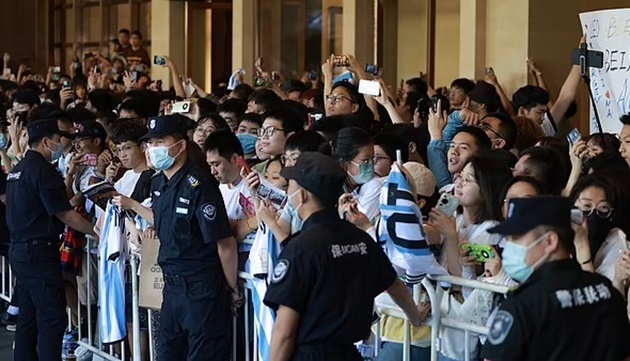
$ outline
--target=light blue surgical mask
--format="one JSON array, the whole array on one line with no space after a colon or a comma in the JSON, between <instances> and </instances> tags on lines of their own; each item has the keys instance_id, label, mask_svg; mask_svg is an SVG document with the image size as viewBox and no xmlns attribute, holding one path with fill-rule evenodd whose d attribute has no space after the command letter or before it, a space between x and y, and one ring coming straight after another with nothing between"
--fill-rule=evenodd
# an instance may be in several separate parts
<instances>
[{"instance_id":1,"label":"light blue surgical mask","mask_svg":"<svg viewBox=\"0 0 630 361\"><path fill-rule=\"evenodd\" d=\"M8 139L6 134L4 133L0 133L0 150L3 150L7 149L8 143Z\"/></svg>"},{"instance_id":2,"label":"light blue surgical mask","mask_svg":"<svg viewBox=\"0 0 630 361\"><path fill-rule=\"evenodd\" d=\"M289 200L289 202L287 202L287 206L291 206L293 209L295 213L298 217L299 219L298 209L303 205L303 201L298 204L297 206L293 206L291 200L300 190L297 190L288 196Z\"/></svg>"},{"instance_id":3,"label":"light blue surgical mask","mask_svg":"<svg viewBox=\"0 0 630 361\"><path fill-rule=\"evenodd\" d=\"M242 146L244 154L251 154L255 152L255 145L257 140L257 136L249 133L240 133L242 134L237 134L237 138L238 138Z\"/></svg>"},{"instance_id":4,"label":"light blue surgical mask","mask_svg":"<svg viewBox=\"0 0 630 361\"><path fill-rule=\"evenodd\" d=\"M51 162L54 162L60 159L63 155L63 144L61 143L56 143L56 149L54 150L49 148L47 149L51 151Z\"/></svg>"},{"instance_id":5,"label":"light blue surgical mask","mask_svg":"<svg viewBox=\"0 0 630 361\"><path fill-rule=\"evenodd\" d=\"M359 168L359 172L356 176L348 173L356 184L362 185L374 178L374 165L373 161L364 162L360 164L356 163L354 161L350 162L355 165Z\"/></svg>"},{"instance_id":6,"label":"light blue surgical mask","mask_svg":"<svg viewBox=\"0 0 630 361\"><path fill-rule=\"evenodd\" d=\"M536 246L546 238L548 234L544 234L528 246L520 245L514 242L507 241L502 253L502 262L504 271L513 279L520 283L524 282L532 275L536 268L546 261L548 255L547 253L532 265L528 265L526 261L526 257L529 250Z\"/></svg>"},{"instance_id":7,"label":"light blue surgical mask","mask_svg":"<svg viewBox=\"0 0 630 361\"><path fill-rule=\"evenodd\" d=\"M172 156L168 153L170 149L174 144L171 146L157 146L148 148L149 159L152 164L156 170L164 171L170 169L173 165L175 161L176 156Z\"/></svg>"}]
</instances>

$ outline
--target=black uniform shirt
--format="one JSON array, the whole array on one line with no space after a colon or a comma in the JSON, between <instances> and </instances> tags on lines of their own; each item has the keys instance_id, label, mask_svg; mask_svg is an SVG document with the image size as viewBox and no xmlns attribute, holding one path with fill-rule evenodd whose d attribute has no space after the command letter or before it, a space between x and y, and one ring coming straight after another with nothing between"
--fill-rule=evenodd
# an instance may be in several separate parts
<instances>
[{"instance_id":1,"label":"black uniform shirt","mask_svg":"<svg viewBox=\"0 0 630 361\"><path fill-rule=\"evenodd\" d=\"M55 215L61 212L68 211L72 209L66 194L66 190L63 180L55 167L38 152L29 150L22 161L7 176L6 210L7 214L7 223L13 244L35 240L58 240L64 228L63 224Z\"/></svg>"},{"instance_id":2,"label":"black uniform shirt","mask_svg":"<svg viewBox=\"0 0 630 361\"><path fill-rule=\"evenodd\" d=\"M162 268L164 274L171 275L190 276L217 268L220 264L216 242L232 236L231 230L221 194L217 187L213 185L208 175L201 171L189 160L169 181L163 173L155 176L152 182L152 194L155 228L161 243L158 258L158 262Z\"/></svg>"},{"instance_id":3,"label":"black uniform shirt","mask_svg":"<svg viewBox=\"0 0 630 361\"><path fill-rule=\"evenodd\" d=\"M575 260L568 259L544 264L522 285L503 302L490 324L490 333L482 351L482 357L493 361L514 360L540 360L551 361L558 360L577 361L582 360L619 361L630 355L630 327L623 299L608 279L598 274L583 271Z\"/></svg>"},{"instance_id":4,"label":"black uniform shirt","mask_svg":"<svg viewBox=\"0 0 630 361\"><path fill-rule=\"evenodd\" d=\"M312 215L305 222L301 232L291 239L280 255L264 300L266 305L277 310L280 304L297 311L301 316L298 332L296 340L297 344L332 343L340 345L348 345L367 337L372 317L374 298L393 284L397 276L389 260L383 251L369 235L348 222L340 219L335 211L325 210Z\"/></svg>"}]
</instances>

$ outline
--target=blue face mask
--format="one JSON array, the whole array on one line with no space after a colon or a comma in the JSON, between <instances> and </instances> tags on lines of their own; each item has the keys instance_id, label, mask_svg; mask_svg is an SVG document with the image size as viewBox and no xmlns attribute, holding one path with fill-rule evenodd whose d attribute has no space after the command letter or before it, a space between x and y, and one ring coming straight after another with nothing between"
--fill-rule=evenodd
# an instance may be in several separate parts
<instances>
[{"instance_id":1,"label":"blue face mask","mask_svg":"<svg viewBox=\"0 0 630 361\"><path fill-rule=\"evenodd\" d=\"M537 261L531 266L526 263L526 257L529 250L537 245L544 240L547 235L546 233L528 246L523 246L510 241L506 242L505 248L503 249L502 256L503 269L510 277L520 283L524 282L532 275L536 268L544 262L548 258L548 254L546 254Z\"/></svg>"},{"instance_id":2,"label":"blue face mask","mask_svg":"<svg viewBox=\"0 0 630 361\"><path fill-rule=\"evenodd\" d=\"M250 154L255 153L255 145L257 140L257 136L254 135L249 133L242 133L237 135L238 138L242 146L244 154Z\"/></svg>"},{"instance_id":3,"label":"blue face mask","mask_svg":"<svg viewBox=\"0 0 630 361\"><path fill-rule=\"evenodd\" d=\"M3 150L7 148L8 143L8 139L6 134L2 133L0 133L0 149Z\"/></svg>"},{"instance_id":4,"label":"blue face mask","mask_svg":"<svg viewBox=\"0 0 630 361\"><path fill-rule=\"evenodd\" d=\"M362 185L374 178L374 164L372 160L368 162L363 162L362 164L358 164L354 162L350 162L355 165L359 168L359 172L356 176L348 173L356 184Z\"/></svg>"},{"instance_id":5,"label":"blue face mask","mask_svg":"<svg viewBox=\"0 0 630 361\"><path fill-rule=\"evenodd\" d=\"M148 148L149 160L153 165L155 169L163 171L167 170L172 167L175 161L176 156L172 156L169 154L170 148L169 146L157 146Z\"/></svg>"},{"instance_id":6,"label":"blue face mask","mask_svg":"<svg viewBox=\"0 0 630 361\"><path fill-rule=\"evenodd\" d=\"M63 155L63 147L62 143L56 143L57 145L55 150L49 148L47 149L51 151L51 162L54 162L61 158Z\"/></svg>"}]
</instances>

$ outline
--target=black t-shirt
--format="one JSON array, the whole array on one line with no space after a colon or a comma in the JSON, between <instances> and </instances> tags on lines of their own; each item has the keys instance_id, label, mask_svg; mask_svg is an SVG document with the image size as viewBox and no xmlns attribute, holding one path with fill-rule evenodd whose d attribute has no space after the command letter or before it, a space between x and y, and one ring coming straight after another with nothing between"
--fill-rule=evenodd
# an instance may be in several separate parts
<instances>
[{"instance_id":1,"label":"black t-shirt","mask_svg":"<svg viewBox=\"0 0 630 361\"><path fill-rule=\"evenodd\" d=\"M190 276L217 269L220 265L218 254L217 242L232 236L231 230L224 204L220 191L213 183L209 175L202 171L189 160L170 180L163 173L156 175L152 181L152 194L155 228L161 244L158 256L158 262L164 273L169 275Z\"/></svg>"},{"instance_id":2,"label":"black t-shirt","mask_svg":"<svg viewBox=\"0 0 630 361\"><path fill-rule=\"evenodd\" d=\"M11 242L25 242L33 240L58 240L64 228L63 223L54 215L73 209L69 203L64 182L56 168L39 153L29 149L22 161L7 175L6 209L7 215L6 219L8 227L11 232Z\"/></svg>"},{"instance_id":3,"label":"black t-shirt","mask_svg":"<svg viewBox=\"0 0 630 361\"><path fill-rule=\"evenodd\" d=\"M579 360L618 361L630 356L630 327L623 299L608 279L597 274L583 271L575 260L568 259L544 264L522 285L502 303L498 311L490 323L490 333L482 351L482 357L492 361L512 360L579 361Z\"/></svg>"},{"instance_id":4,"label":"black t-shirt","mask_svg":"<svg viewBox=\"0 0 630 361\"><path fill-rule=\"evenodd\" d=\"M312 215L305 221L301 232L288 240L288 244L281 253L264 300L266 305L276 310L282 305L297 311L301 316L296 342L300 345L319 343L333 343L339 345L348 345L363 339L368 335L372 317L374 298L393 284L397 276L389 260L383 251L369 235L348 222L340 219L334 210L325 210Z\"/></svg>"}]
</instances>

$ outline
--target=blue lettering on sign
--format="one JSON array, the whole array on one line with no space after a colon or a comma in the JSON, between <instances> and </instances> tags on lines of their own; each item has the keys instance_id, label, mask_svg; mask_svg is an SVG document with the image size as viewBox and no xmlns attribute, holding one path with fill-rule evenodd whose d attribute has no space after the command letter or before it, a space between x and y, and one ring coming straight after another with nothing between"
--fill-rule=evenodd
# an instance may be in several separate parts
<instances>
[{"instance_id":1,"label":"blue lettering on sign","mask_svg":"<svg viewBox=\"0 0 630 361\"><path fill-rule=\"evenodd\" d=\"M626 113L630 111L630 98L628 95L628 79L625 79L624 82L622 90L619 95L617 102L619 108L622 113Z\"/></svg>"}]
</instances>

